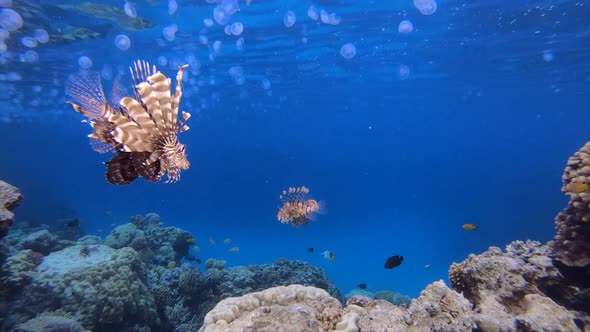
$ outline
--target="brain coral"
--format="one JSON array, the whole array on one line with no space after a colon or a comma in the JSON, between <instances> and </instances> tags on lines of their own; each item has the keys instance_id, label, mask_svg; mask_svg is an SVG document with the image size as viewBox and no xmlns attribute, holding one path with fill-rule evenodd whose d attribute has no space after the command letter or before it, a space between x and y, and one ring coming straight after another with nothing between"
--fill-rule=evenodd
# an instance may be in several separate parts
<instances>
[{"instance_id":1,"label":"brain coral","mask_svg":"<svg viewBox=\"0 0 590 332\"><path fill-rule=\"evenodd\" d=\"M299 285L289 285L276 287L238 297L228 298L217 304L215 308L206 315L203 325L199 331L205 332L224 331L310 331L333 330L340 319L341 303L333 298L325 291L321 289Z\"/></svg>"},{"instance_id":2,"label":"brain coral","mask_svg":"<svg viewBox=\"0 0 590 332\"><path fill-rule=\"evenodd\" d=\"M136 252L130 248L124 248L116 250L103 245L77 245L52 253L37 267L28 298L41 302L39 298L53 299L54 303L42 303L46 310L49 306L58 306L65 311L75 315L86 328L94 329L98 326L110 324L130 324L137 320L149 325L157 324L157 317L156 306L152 296L143 282L145 278L145 269ZM39 294L51 295L43 297Z\"/></svg>"},{"instance_id":3,"label":"brain coral","mask_svg":"<svg viewBox=\"0 0 590 332\"><path fill-rule=\"evenodd\" d=\"M556 233L554 244L555 253L559 261L569 266L583 267L590 264L590 191L588 187L590 183L590 142L588 142L581 149L568 159L567 165L562 176L563 182L562 191L571 197L567 208L558 214L555 220Z\"/></svg>"}]
</instances>

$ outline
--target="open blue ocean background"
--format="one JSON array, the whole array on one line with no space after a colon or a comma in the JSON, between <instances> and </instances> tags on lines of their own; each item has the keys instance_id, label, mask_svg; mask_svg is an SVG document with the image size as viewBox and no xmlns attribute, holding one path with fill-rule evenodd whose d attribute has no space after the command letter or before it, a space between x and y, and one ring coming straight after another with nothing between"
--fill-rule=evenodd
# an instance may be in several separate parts
<instances>
[{"instance_id":1,"label":"open blue ocean background","mask_svg":"<svg viewBox=\"0 0 590 332\"><path fill-rule=\"evenodd\" d=\"M16 211L17 222L51 223L65 216L79 217L86 232L106 236L115 225L126 223L131 216L156 211L167 225L177 226L193 233L201 250L196 257L226 259L229 266L270 263L281 257L304 260L322 268L344 294L363 281L372 290L388 289L415 297L429 282L446 278L449 265L495 245L501 247L516 239L551 240L554 217L568 202L561 190L561 174L568 158L588 140L590 127L590 1L486 1L438 0L436 12L424 16L411 1L298 0L237 1L239 9L220 25L214 18L215 2L177 0L178 12L168 15L169 1L138 1L131 3L138 15L152 22L154 26L132 30L123 23L127 16L99 17L80 9L81 1L61 1L73 6L57 6L57 1L12 1L10 6L23 17L24 26L4 41L7 48L0 56L0 178L20 188L26 199ZM177 184L148 183L140 179L125 187L107 184L102 163L112 156L95 153L87 142L91 129L65 102L64 85L69 75L80 70L80 57L84 56L92 60L91 70L102 72L106 92L117 76L131 94L131 81L127 67L138 58L151 62L169 77L175 77L178 65L188 63L181 109L192 113L189 132L179 134L192 165ZM311 197L327 202L327 213L297 230L276 220L280 193L291 186L308 186ZM28 49L20 40L39 27L55 35L67 24L99 32L95 39L41 43ZM312 19L308 13L310 6L341 18L338 23ZM393 255L404 255L404 264L391 270L383 269L384 260ZM225 34L224 27L241 21L244 30L239 36ZM118 49L114 39L122 33L132 42L127 50ZM403 19L413 22L413 32L400 34L397 26ZM341 55L341 47L351 42L357 53L350 59ZM125 1L100 1L101 5L123 11ZM162 31L174 23L178 28L173 40L166 39ZM319 255L326 249L336 253L333 263ZM296 22L287 28L284 17L291 10ZM464 231L462 224L477 223L477 231ZM230 246L239 246L240 253L227 252ZM232 238L231 245L223 245L224 238ZM235 47L239 38L243 38L243 47ZM214 21L208 28L204 19Z\"/></svg>"}]
</instances>

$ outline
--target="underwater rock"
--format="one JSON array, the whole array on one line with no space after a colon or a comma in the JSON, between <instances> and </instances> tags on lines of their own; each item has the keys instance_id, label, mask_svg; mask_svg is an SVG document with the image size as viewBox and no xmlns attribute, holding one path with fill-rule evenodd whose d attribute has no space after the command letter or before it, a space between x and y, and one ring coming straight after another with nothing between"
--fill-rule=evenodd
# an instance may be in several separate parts
<instances>
[{"instance_id":1,"label":"underwater rock","mask_svg":"<svg viewBox=\"0 0 590 332\"><path fill-rule=\"evenodd\" d=\"M21 239L18 245L24 249L29 249L42 254L47 255L52 252L60 250L75 243L71 241L59 241L57 237L49 232L48 230L41 230L30 234Z\"/></svg>"},{"instance_id":2,"label":"underwater rock","mask_svg":"<svg viewBox=\"0 0 590 332\"><path fill-rule=\"evenodd\" d=\"M17 332L82 332L87 331L69 314L60 310L52 312L46 312L22 324L20 324L12 331Z\"/></svg>"},{"instance_id":3,"label":"underwater rock","mask_svg":"<svg viewBox=\"0 0 590 332\"><path fill-rule=\"evenodd\" d=\"M207 269L204 273L196 269L189 270L183 267L165 271L166 278L160 278L159 284L150 286L159 308L165 307L165 320L175 326L183 324L188 324L196 329L202 324L205 314L223 299L238 296L272 287L296 284L312 285L318 288L323 289L340 301L342 297L338 290L321 269L304 262L281 259L272 264L233 267L228 269L224 268L226 262L210 259L207 264ZM188 309L190 315L180 314Z\"/></svg>"},{"instance_id":4,"label":"underwater rock","mask_svg":"<svg viewBox=\"0 0 590 332\"><path fill-rule=\"evenodd\" d=\"M555 219L556 234L554 244L555 252L557 259L567 266L586 267L590 270L590 190L589 186L590 182L590 142L588 142L567 161L567 165L562 176L563 183L562 191L571 197L566 209L559 213Z\"/></svg>"},{"instance_id":5,"label":"underwater rock","mask_svg":"<svg viewBox=\"0 0 590 332\"><path fill-rule=\"evenodd\" d=\"M25 289L18 308L12 309L24 314L33 311L40 312L59 308L75 316L86 328L94 329L116 323L120 327L138 322L148 326L158 326L158 316L153 298L144 283L146 276L145 267L134 250L130 248L115 249L102 245L92 245L88 246L76 245L50 254L44 258L42 263L36 269L30 286Z\"/></svg>"},{"instance_id":6,"label":"underwater rock","mask_svg":"<svg viewBox=\"0 0 590 332\"><path fill-rule=\"evenodd\" d=\"M341 305L339 301L331 297L325 290L298 285L276 287L238 297L234 297L222 300L206 316L200 332L258 330L273 331L283 331L288 330L301 331L333 330L340 319Z\"/></svg>"},{"instance_id":7,"label":"underwater rock","mask_svg":"<svg viewBox=\"0 0 590 332\"><path fill-rule=\"evenodd\" d=\"M548 320L563 321L563 311L570 308L568 324L572 324L576 313L572 310L583 310L587 316L590 312L590 293L587 287L572 278L564 276L552 260L553 254L551 247L535 241L516 241L506 246L506 252L502 252L501 248L491 247L481 255L470 255L468 259L460 263L453 263L449 271L452 288L461 293L475 306L473 319L479 327L485 330L516 331L519 326L531 325L535 322L525 320L530 316L520 316L525 308L528 295L538 295L537 299L546 298L556 306L545 305L535 308L536 311L546 309L543 313ZM520 323L514 318L521 317Z\"/></svg>"},{"instance_id":8,"label":"underwater rock","mask_svg":"<svg viewBox=\"0 0 590 332\"><path fill-rule=\"evenodd\" d=\"M124 224L118 226L113 230L110 233L105 239L104 244L110 247L115 249L119 249L130 245L133 240L137 238L141 238L145 236L144 231L137 229L136 225L130 224Z\"/></svg>"},{"instance_id":9,"label":"underwater rock","mask_svg":"<svg viewBox=\"0 0 590 332\"><path fill-rule=\"evenodd\" d=\"M80 220L76 218L72 218L68 219L60 219L57 221L58 225L53 229L52 228L52 233L60 239L65 240L76 241L80 238L84 236L85 234L84 230L82 229L82 225Z\"/></svg>"},{"instance_id":10,"label":"underwater rock","mask_svg":"<svg viewBox=\"0 0 590 332\"><path fill-rule=\"evenodd\" d=\"M472 304L460 294L448 288L442 280L429 284L423 291L418 298L412 301L408 309L411 317L412 331L471 331L476 326L472 318Z\"/></svg>"},{"instance_id":11,"label":"underwater rock","mask_svg":"<svg viewBox=\"0 0 590 332\"><path fill-rule=\"evenodd\" d=\"M14 215L11 211L19 205L22 201L23 197L18 188L15 187L1 180L0 181L0 239L4 238L8 232L13 223Z\"/></svg>"},{"instance_id":12,"label":"underwater rock","mask_svg":"<svg viewBox=\"0 0 590 332\"><path fill-rule=\"evenodd\" d=\"M33 278L35 274L35 269L42 261L43 255L28 249L19 252L7 258L5 263L2 266L0 270L0 282L1 288L7 292L10 292L29 283Z\"/></svg>"}]
</instances>

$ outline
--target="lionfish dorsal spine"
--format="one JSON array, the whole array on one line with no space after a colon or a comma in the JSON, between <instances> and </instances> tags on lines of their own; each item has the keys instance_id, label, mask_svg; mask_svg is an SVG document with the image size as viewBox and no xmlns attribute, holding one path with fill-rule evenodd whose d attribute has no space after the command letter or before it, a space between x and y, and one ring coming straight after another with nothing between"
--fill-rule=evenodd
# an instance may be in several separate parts
<instances>
[{"instance_id":1,"label":"lionfish dorsal spine","mask_svg":"<svg viewBox=\"0 0 590 332\"><path fill-rule=\"evenodd\" d=\"M172 116L175 122L178 116L180 100L182 96L182 83L184 71L189 65L180 66L176 77L177 84L176 85L175 91L171 99ZM184 123L190 117L190 113L186 119L183 111L183 124L178 124L176 129L181 128Z\"/></svg>"},{"instance_id":2,"label":"lionfish dorsal spine","mask_svg":"<svg viewBox=\"0 0 590 332\"><path fill-rule=\"evenodd\" d=\"M155 64L151 70L148 62L142 60L138 60L132 64L134 66L129 68L132 76L133 88L134 94L137 100L140 100L140 96L136 90L136 88L140 83L144 82L148 82L148 78L157 72Z\"/></svg>"},{"instance_id":3,"label":"lionfish dorsal spine","mask_svg":"<svg viewBox=\"0 0 590 332\"><path fill-rule=\"evenodd\" d=\"M169 79L161 73L158 72L148 78L149 83L151 84L156 93L157 99L159 103L159 111L162 115L163 121L155 121L158 128L163 135L166 135L172 131L175 121L176 120L172 120L171 105L171 94L170 79Z\"/></svg>"},{"instance_id":4,"label":"lionfish dorsal spine","mask_svg":"<svg viewBox=\"0 0 590 332\"><path fill-rule=\"evenodd\" d=\"M154 122L151 117L146 111L144 107L140 102L133 98L129 97L124 97L120 102L121 106L125 108L131 119L136 123L142 128L149 132L153 133L158 132Z\"/></svg>"},{"instance_id":5,"label":"lionfish dorsal spine","mask_svg":"<svg viewBox=\"0 0 590 332\"><path fill-rule=\"evenodd\" d=\"M151 142L152 142L150 132L142 128L134 121L122 115L114 114L109 117L108 121L114 124L114 128L111 133L116 142L122 144L123 151L128 152L140 152L149 151L153 149Z\"/></svg>"}]
</instances>

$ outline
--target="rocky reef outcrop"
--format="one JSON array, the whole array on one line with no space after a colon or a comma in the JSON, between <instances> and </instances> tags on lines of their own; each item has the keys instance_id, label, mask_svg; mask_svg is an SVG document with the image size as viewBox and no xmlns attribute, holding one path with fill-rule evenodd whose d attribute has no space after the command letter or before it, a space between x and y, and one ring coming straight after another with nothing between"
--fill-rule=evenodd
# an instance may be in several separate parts
<instances>
[{"instance_id":1,"label":"rocky reef outcrop","mask_svg":"<svg viewBox=\"0 0 590 332\"><path fill-rule=\"evenodd\" d=\"M11 211L15 208L22 202L23 197L18 188L15 187L9 184L4 181L0 180L0 239L6 236L9 230L12 226L14 219L14 213Z\"/></svg>"},{"instance_id":2,"label":"rocky reef outcrop","mask_svg":"<svg viewBox=\"0 0 590 332\"><path fill-rule=\"evenodd\" d=\"M431 284L424 289L418 298L412 300L408 307L394 305L388 301L356 295L349 298L344 307L326 292L316 288L299 285L273 288L239 297L222 300L206 316L201 331L265 330L270 331L288 330L295 325L297 331L395 331L417 332L438 331L481 331L485 332L506 331L588 331L590 327L590 299L587 287L577 279L572 279L562 272L551 247L535 241L515 241L507 246L504 252L496 246L479 255L471 255L463 262L453 264L449 271L451 289L441 280Z\"/></svg>"},{"instance_id":3,"label":"rocky reef outcrop","mask_svg":"<svg viewBox=\"0 0 590 332\"><path fill-rule=\"evenodd\" d=\"M310 264L304 262L281 259L272 264L241 266L225 269L225 262L213 259L209 259L205 264L206 270L202 272L191 266L185 265L164 271L158 280L150 284L153 293L159 306L164 309L164 320L174 326L182 326L182 331L192 331L198 329L202 324L205 314L210 310L220 301L227 298L239 296L277 286L284 286L292 284L301 284L314 286L325 291L339 301L342 297L339 291L327 277L322 270Z\"/></svg>"}]
</instances>

